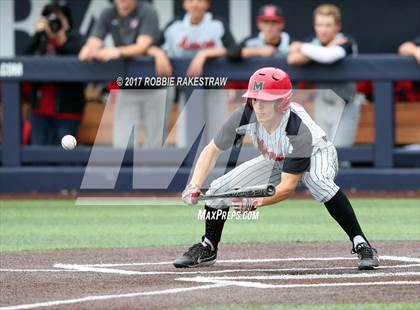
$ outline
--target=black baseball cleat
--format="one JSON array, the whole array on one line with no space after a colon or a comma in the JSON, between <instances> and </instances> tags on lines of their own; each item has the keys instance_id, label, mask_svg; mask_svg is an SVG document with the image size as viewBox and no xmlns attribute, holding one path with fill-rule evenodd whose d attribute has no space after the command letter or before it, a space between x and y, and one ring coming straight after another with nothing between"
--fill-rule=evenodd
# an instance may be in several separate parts
<instances>
[{"instance_id":1,"label":"black baseball cleat","mask_svg":"<svg viewBox=\"0 0 420 310\"><path fill-rule=\"evenodd\" d=\"M173 264L177 268L188 268L195 267L208 266L212 265L216 262L217 254L217 250L213 251L210 246L203 242L204 243L199 243L195 244L191 247L181 256L176 259Z\"/></svg>"},{"instance_id":2,"label":"black baseball cleat","mask_svg":"<svg viewBox=\"0 0 420 310\"><path fill-rule=\"evenodd\" d=\"M368 244L364 242L357 245L353 252L357 253L359 261L358 264L358 269L361 270L369 270L374 269L374 268L379 266L379 260L376 249L373 248Z\"/></svg>"}]
</instances>

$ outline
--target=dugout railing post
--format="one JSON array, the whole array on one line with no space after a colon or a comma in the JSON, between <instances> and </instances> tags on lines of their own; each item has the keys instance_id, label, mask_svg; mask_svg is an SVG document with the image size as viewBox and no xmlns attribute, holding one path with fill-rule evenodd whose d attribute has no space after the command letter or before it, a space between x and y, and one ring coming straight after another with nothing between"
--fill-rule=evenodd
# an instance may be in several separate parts
<instances>
[{"instance_id":1,"label":"dugout railing post","mask_svg":"<svg viewBox=\"0 0 420 310\"><path fill-rule=\"evenodd\" d=\"M393 88L394 84L392 81L379 81L374 83L375 127L375 137L374 160L374 166L380 168L390 168L394 166L394 161L393 154L395 139L395 126L394 103L394 92Z\"/></svg>"},{"instance_id":2,"label":"dugout railing post","mask_svg":"<svg viewBox=\"0 0 420 310\"><path fill-rule=\"evenodd\" d=\"M2 160L2 165L7 167L14 166L20 166L21 162L20 149L21 151L21 138L22 134L21 123L20 85L19 81L2 81L2 90L1 88L3 107L3 137Z\"/></svg>"}]
</instances>

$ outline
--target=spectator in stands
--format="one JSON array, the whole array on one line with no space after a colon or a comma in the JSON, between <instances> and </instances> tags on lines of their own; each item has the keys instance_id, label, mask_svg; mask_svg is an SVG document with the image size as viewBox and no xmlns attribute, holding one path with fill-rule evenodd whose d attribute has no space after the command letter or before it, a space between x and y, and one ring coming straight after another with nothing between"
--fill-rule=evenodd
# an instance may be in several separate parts
<instances>
[{"instance_id":1,"label":"spectator in stands","mask_svg":"<svg viewBox=\"0 0 420 310\"><path fill-rule=\"evenodd\" d=\"M263 6L258 10L256 18L256 23L259 33L255 36L251 36L246 38L241 42L228 49L227 57L233 61L239 61L246 58L261 57L266 57L287 56L288 51L291 39L288 33L284 31L285 25L285 20L281 8L273 4L268 4ZM237 90L245 90L248 86L248 80L242 81L234 81L230 80L226 88ZM242 96L243 91L241 91L239 96Z\"/></svg>"},{"instance_id":2,"label":"spectator in stands","mask_svg":"<svg viewBox=\"0 0 420 310\"><path fill-rule=\"evenodd\" d=\"M252 36L245 39L240 43L229 49L228 53L228 57L233 60L238 60L244 58L260 57L283 56L287 56L288 51L291 40L289 34L284 31L285 26L285 22L281 8L272 4L268 4L261 7L259 10L256 20L258 30L260 31L257 36Z\"/></svg>"},{"instance_id":3,"label":"spectator in stands","mask_svg":"<svg viewBox=\"0 0 420 310\"><path fill-rule=\"evenodd\" d=\"M396 102L420 102L420 81L403 80L401 81L396 81L394 87L394 98ZM410 56L415 57L416 61L420 64L420 36L410 41L408 41L401 44L398 51L400 55L405 56ZM358 81L358 89L365 94L368 100L373 100L373 86L371 81Z\"/></svg>"},{"instance_id":4,"label":"spectator in stands","mask_svg":"<svg viewBox=\"0 0 420 310\"><path fill-rule=\"evenodd\" d=\"M227 48L233 46L235 42L230 30L226 24L220 19L213 17L212 13L208 12L212 0L183 0L183 7L186 13L182 18L177 18L170 22L164 29L162 38L157 42L169 57L190 57L192 59L187 70L187 75L192 76L201 76L203 72L203 66L208 59L226 56ZM208 136L213 136L216 131L224 122L224 116L227 111L227 98L222 91L217 91L208 90L205 95L206 121L206 127L208 131ZM177 142L178 146L185 146L186 140L185 119L180 119L181 128L178 128L178 133ZM186 100L184 91L180 93L180 99L181 107L183 107Z\"/></svg>"},{"instance_id":5,"label":"spectator in stands","mask_svg":"<svg viewBox=\"0 0 420 310\"><path fill-rule=\"evenodd\" d=\"M24 88L27 90L28 99L32 107L31 114L31 121L32 125L31 136L31 144L40 144L40 145L60 143L62 136L69 134L76 136L77 132L82 116L85 103L83 83L62 83L45 82L41 83L34 83ZM44 7L41 16L36 25L35 33L32 37L29 45L25 51L25 55L38 55L51 57L61 55L77 55L84 43L82 36L72 30L72 18L70 10L66 5L50 4Z\"/></svg>"},{"instance_id":6,"label":"spectator in stands","mask_svg":"<svg viewBox=\"0 0 420 310\"><path fill-rule=\"evenodd\" d=\"M115 0L113 6L104 10L97 21L89 38L79 55L79 60L86 61L94 59L105 62L115 59L122 59L149 54L148 49L159 34L158 21L158 16L152 5L146 2L134 0ZM162 145L165 125L165 105L166 89L120 89L116 95L115 100L113 135L113 144L117 147L127 147L131 133L134 127L134 140L136 146L138 139L138 131L141 119L143 119L145 132L145 147L158 147ZM171 70L169 62L165 55L154 52L157 72L164 75L170 75L171 72L161 70ZM103 47L103 41L108 33L111 34L115 47ZM164 61L168 62L161 65Z\"/></svg>"},{"instance_id":7,"label":"spectator in stands","mask_svg":"<svg viewBox=\"0 0 420 310\"><path fill-rule=\"evenodd\" d=\"M335 146L340 147L348 147L354 144L355 136L358 126L360 115L360 105L364 101L364 97L356 94L356 84L352 82L325 82L315 84L319 90L315 98L315 120L326 132L330 139L334 141ZM291 65L304 65L314 61L323 64L329 64L334 63L348 56L357 54L357 46L355 40L341 32L341 12L337 6L330 4L324 4L316 8L314 12L314 23L315 37L311 37L307 42L302 42L296 41L291 44L288 56L288 63ZM342 162L342 166L349 166L349 162Z\"/></svg>"}]
</instances>

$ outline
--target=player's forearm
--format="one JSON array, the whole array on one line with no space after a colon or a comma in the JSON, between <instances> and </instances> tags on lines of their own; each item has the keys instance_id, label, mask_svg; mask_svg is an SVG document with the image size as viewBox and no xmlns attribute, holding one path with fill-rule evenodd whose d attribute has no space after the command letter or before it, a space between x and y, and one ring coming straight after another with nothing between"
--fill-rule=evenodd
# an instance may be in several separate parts
<instances>
[{"instance_id":1,"label":"player's forearm","mask_svg":"<svg viewBox=\"0 0 420 310\"><path fill-rule=\"evenodd\" d=\"M248 58L261 56L261 48L256 48L246 47L241 50L241 54L242 58Z\"/></svg>"},{"instance_id":2,"label":"player's forearm","mask_svg":"<svg viewBox=\"0 0 420 310\"><path fill-rule=\"evenodd\" d=\"M287 199L294 193L295 189L295 187L287 184L283 184L281 183L276 187L276 191L275 195L261 199L261 202L260 206L262 206L274 204L282 201Z\"/></svg>"},{"instance_id":3,"label":"player's forearm","mask_svg":"<svg viewBox=\"0 0 420 310\"><path fill-rule=\"evenodd\" d=\"M328 46L330 47L319 46L312 44L306 43L302 45L300 52L307 57L317 62L326 64L335 62L345 57L346 53L344 49L340 46Z\"/></svg>"},{"instance_id":4,"label":"player's forearm","mask_svg":"<svg viewBox=\"0 0 420 310\"><path fill-rule=\"evenodd\" d=\"M148 49L149 45L143 44L131 44L133 45L122 46L118 48L120 50L121 54L122 57L127 58L132 57L141 56L146 54L146 50Z\"/></svg>"},{"instance_id":5,"label":"player's forearm","mask_svg":"<svg viewBox=\"0 0 420 310\"><path fill-rule=\"evenodd\" d=\"M281 175L281 181L276 187L276 194L270 197L265 197L259 200L259 205L261 206L274 204L284 200L290 197L294 192L304 172L298 173L291 173L283 171Z\"/></svg>"},{"instance_id":6,"label":"player's forearm","mask_svg":"<svg viewBox=\"0 0 420 310\"><path fill-rule=\"evenodd\" d=\"M150 36L146 35L140 35L135 44L132 44L118 47L121 53L121 56L125 58L128 57L134 57L138 56L145 55L147 51L152 44L154 39Z\"/></svg>"},{"instance_id":7,"label":"player's forearm","mask_svg":"<svg viewBox=\"0 0 420 310\"><path fill-rule=\"evenodd\" d=\"M148 56L154 57L158 57L161 56L166 55L164 51L160 48L156 46L152 46L148 48L146 54Z\"/></svg>"},{"instance_id":8,"label":"player's forearm","mask_svg":"<svg viewBox=\"0 0 420 310\"><path fill-rule=\"evenodd\" d=\"M287 61L289 65L303 65L308 63L312 61L311 59L300 52L290 52L287 57Z\"/></svg>"},{"instance_id":9,"label":"player's forearm","mask_svg":"<svg viewBox=\"0 0 420 310\"><path fill-rule=\"evenodd\" d=\"M81 49L78 56L80 61L88 61L92 60L101 48L102 46L103 41L97 37L91 36L87 41L86 43Z\"/></svg>"},{"instance_id":10,"label":"player's forearm","mask_svg":"<svg viewBox=\"0 0 420 310\"><path fill-rule=\"evenodd\" d=\"M199 52L202 57L206 59L213 58L221 57L225 56L227 52L226 48L222 47L224 48L215 48L203 50Z\"/></svg>"},{"instance_id":11,"label":"player's forearm","mask_svg":"<svg viewBox=\"0 0 420 310\"><path fill-rule=\"evenodd\" d=\"M215 151L211 146L207 145L203 150L200 155L195 167L194 171L193 176L190 183L195 184L201 187L207 177L209 173L214 167L221 152Z\"/></svg>"},{"instance_id":12,"label":"player's forearm","mask_svg":"<svg viewBox=\"0 0 420 310\"><path fill-rule=\"evenodd\" d=\"M87 41L85 45L82 47L81 52L88 53L94 53L99 50L102 46L103 41L96 37L90 37Z\"/></svg>"},{"instance_id":13,"label":"player's forearm","mask_svg":"<svg viewBox=\"0 0 420 310\"><path fill-rule=\"evenodd\" d=\"M97 50L101 48L102 46L103 41L100 39L96 37L93 36L89 38L88 39L84 47L86 47L91 50Z\"/></svg>"}]
</instances>

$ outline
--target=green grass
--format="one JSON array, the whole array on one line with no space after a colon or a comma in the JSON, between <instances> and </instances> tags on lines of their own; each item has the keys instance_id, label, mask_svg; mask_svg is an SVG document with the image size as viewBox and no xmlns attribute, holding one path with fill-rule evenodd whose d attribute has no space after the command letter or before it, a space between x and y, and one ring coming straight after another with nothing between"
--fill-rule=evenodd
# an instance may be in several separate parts
<instances>
[{"instance_id":1,"label":"green grass","mask_svg":"<svg viewBox=\"0 0 420 310\"><path fill-rule=\"evenodd\" d=\"M412 304L402 303L397 304L344 304L322 305L256 305L232 305L214 306L216 305L200 307L182 308L184 310L211 310L209 309L222 310L256 309L265 310L386 310L420 310L420 303Z\"/></svg>"},{"instance_id":2,"label":"green grass","mask_svg":"<svg viewBox=\"0 0 420 310\"><path fill-rule=\"evenodd\" d=\"M188 207L177 202L172 205L153 202L139 206L75 206L75 201L65 200L11 200L0 202L0 251L39 250L73 248L93 248L138 247L182 244L189 245L199 239L203 232L204 222L197 219L199 207ZM252 243L323 241L343 241L348 239L330 216L323 205L313 200L292 200L277 205L260 209L259 220L249 221L231 220L226 226L223 239L224 243ZM354 208L367 235L373 240L420 240L420 201L413 199L352 199Z\"/></svg>"}]
</instances>

